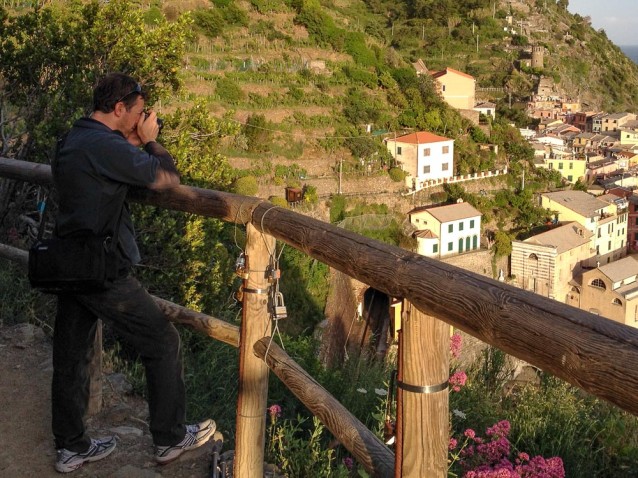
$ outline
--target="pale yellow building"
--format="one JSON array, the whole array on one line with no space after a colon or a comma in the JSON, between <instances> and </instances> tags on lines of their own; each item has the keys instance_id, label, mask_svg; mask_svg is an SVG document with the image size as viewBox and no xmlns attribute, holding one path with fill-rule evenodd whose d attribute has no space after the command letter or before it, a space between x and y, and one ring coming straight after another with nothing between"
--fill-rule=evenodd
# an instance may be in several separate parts
<instances>
[{"instance_id":1,"label":"pale yellow building","mask_svg":"<svg viewBox=\"0 0 638 478\"><path fill-rule=\"evenodd\" d=\"M475 105L475 97L476 81L474 77L470 75L448 67L443 70L429 73L436 82L438 89L444 101L454 108L472 110Z\"/></svg>"},{"instance_id":2,"label":"pale yellow building","mask_svg":"<svg viewBox=\"0 0 638 478\"><path fill-rule=\"evenodd\" d=\"M629 146L638 145L638 126L635 121L631 121L633 122L629 122L624 126L620 128L620 142L622 146Z\"/></svg>"},{"instance_id":3,"label":"pale yellow building","mask_svg":"<svg viewBox=\"0 0 638 478\"><path fill-rule=\"evenodd\" d=\"M636 115L632 113L623 112L621 113L615 113L606 115L602 117L601 132L605 133L608 132L614 132L618 131L628 122L636 120Z\"/></svg>"},{"instance_id":4,"label":"pale yellow building","mask_svg":"<svg viewBox=\"0 0 638 478\"><path fill-rule=\"evenodd\" d=\"M574 158L572 153L568 153L564 157L555 150L552 149L552 154L559 157L545 158L541 161L535 163L536 167L557 171L559 172L564 179L573 184L580 179L584 180L586 175L587 165L587 161L584 159L578 159Z\"/></svg>"},{"instance_id":5,"label":"pale yellow building","mask_svg":"<svg viewBox=\"0 0 638 478\"><path fill-rule=\"evenodd\" d=\"M529 238L522 241L512 241L511 265L512 282L519 287L562 302L566 302L571 288L570 281L582 272L583 266L594 254L591 249L592 232L586 229L577 222L570 222Z\"/></svg>"},{"instance_id":6,"label":"pale yellow building","mask_svg":"<svg viewBox=\"0 0 638 478\"><path fill-rule=\"evenodd\" d=\"M588 193L581 191L568 190L541 194L541 206L556 215L559 223L576 221L593 233L591 246L593 255L586 265L594 267L598 264L604 264L621 258L626 255L626 241L628 214L628 204L626 199L615 196L611 197L595 197Z\"/></svg>"},{"instance_id":7,"label":"pale yellow building","mask_svg":"<svg viewBox=\"0 0 638 478\"><path fill-rule=\"evenodd\" d=\"M586 271L574 282L569 295L569 304L598 315L632 327L638 327L638 262L632 255L617 261Z\"/></svg>"}]
</instances>

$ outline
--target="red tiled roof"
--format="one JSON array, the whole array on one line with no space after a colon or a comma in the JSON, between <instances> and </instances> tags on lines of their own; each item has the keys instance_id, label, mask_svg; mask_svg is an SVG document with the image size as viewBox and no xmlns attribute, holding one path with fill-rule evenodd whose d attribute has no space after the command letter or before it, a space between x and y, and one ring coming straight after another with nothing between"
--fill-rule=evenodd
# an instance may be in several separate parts
<instances>
[{"instance_id":1,"label":"red tiled roof","mask_svg":"<svg viewBox=\"0 0 638 478\"><path fill-rule=\"evenodd\" d=\"M418 230L414 232L413 236L416 237L420 238L429 239L437 238L439 237L430 230L431 229L427 229L425 230Z\"/></svg>"},{"instance_id":2,"label":"red tiled roof","mask_svg":"<svg viewBox=\"0 0 638 478\"><path fill-rule=\"evenodd\" d=\"M445 75L449 73L452 73L460 75L469 78L473 80L475 79L473 76L451 68L447 66L444 70L437 72L432 72L431 75L434 78L438 78Z\"/></svg>"},{"instance_id":3,"label":"red tiled roof","mask_svg":"<svg viewBox=\"0 0 638 478\"><path fill-rule=\"evenodd\" d=\"M632 158L637 155L636 154L636 153L628 151L620 151L616 154L619 156L621 156L627 158Z\"/></svg>"},{"instance_id":4,"label":"red tiled roof","mask_svg":"<svg viewBox=\"0 0 638 478\"><path fill-rule=\"evenodd\" d=\"M451 139L445 137L439 136L429 132L416 132L396 138L397 143L398 142L414 144L424 144L441 142L446 141L450 141Z\"/></svg>"}]
</instances>

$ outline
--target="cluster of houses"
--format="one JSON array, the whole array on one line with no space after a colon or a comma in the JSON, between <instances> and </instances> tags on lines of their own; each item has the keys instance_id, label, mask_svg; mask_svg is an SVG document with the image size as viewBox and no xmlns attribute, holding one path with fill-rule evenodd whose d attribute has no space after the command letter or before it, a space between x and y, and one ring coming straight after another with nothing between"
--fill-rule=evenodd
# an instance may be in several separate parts
<instances>
[{"instance_id":1,"label":"cluster of houses","mask_svg":"<svg viewBox=\"0 0 638 478\"><path fill-rule=\"evenodd\" d=\"M385 142L388 150L406 174L405 179L405 184L407 188L414 191L419 190L428 185L435 185L453 178L454 174L453 162L454 150L454 140L428 132L416 132L392 138L387 138ZM496 105L488 102L475 103L476 80L472 76L448 67L441 71L431 72L426 68L423 62L419 60L413 65L418 75L430 75L435 81L438 93L447 103L465 116L478 123L481 114L495 118Z\"/></svg>"},{"instance_id":2,"label":"cluster of houses","mask_svg":"<svg viewBox=\"0 0 638 478\"><path fill-rule=\"evenodd\" d=\"M636 114L625 112L608 113L595 111L582 111L579 102L561 96L555 90L550 79L542 78L536 92L527 104L527 111L530 116L539 120L538 128L534 130L522 129L521 134L527 138L534 149L536 166L558 171L566 182L573 183L580 181L589 185L616 176L625 183L624 178L635 177L638 165L638 118ZM627 185L635 186L635 180L629 180Z\"/></svg>"},{"instance_id":3,"label":"cluster of houses","mask_svg":"<svg viewBox=\"0 0 638 478\"><path fill-rule=\"evenodd\" d=\"M510 282L519 287L634 327L638 327L638 260L628 254L632 248L627 245L638 242L638 201L631 201L619 191L596 196L583 191L566 190L541 194L541 204L555 219L546 231L524 240L513 240L510 261ZM481 249L481 213L470 204L460 202L441 206L415 208L408 213L410 223L414 226L418 253L430 257L445 260L453 256L475 252Z\"/></svg>"},{"instance_id":4,"label":"cluster of houses","mask_svg":"<svg viewBox=\"0 0 638 478\"><path fill-rule=\"evenodd\" d=\"M638 121L635 114L621 113L580 112L576 103L550 95L547 82L542 82L540 93L531 99L529 114L541 119L537 131L521 130L536 151L536 166L558 171L567 183L583 182L591 186L589 192L569 190L540 194L540 204L554 219L544 232L521 241L513 241L510 262L510 282L517 286L633 327L638 327L638 261L630 253L638 251L638 196L633 195L638 169ZM481 213L469 204L462 202L442 206L414 208L408 214L421 255L444 260L455 255L473 253L481 248ZM388 150L407 173L405 184L415 190L432 181L447 181L453 174L453 140L427 132L417 132L385 140ZM474 101L475 82L471 76L447 67L444 71L430 73L439 85L439 94L451 105L460 110L483 108ZM493 115L493 109L479 112Z\"/></svg>"}]
</instances>

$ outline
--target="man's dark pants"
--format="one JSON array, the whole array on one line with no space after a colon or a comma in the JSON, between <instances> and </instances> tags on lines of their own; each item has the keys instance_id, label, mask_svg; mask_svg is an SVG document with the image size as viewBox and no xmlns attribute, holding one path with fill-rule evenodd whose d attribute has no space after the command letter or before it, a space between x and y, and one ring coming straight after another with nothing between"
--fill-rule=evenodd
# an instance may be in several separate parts
<instances>
[{"instance_id":1,"label":"man's dark pants","mask_svg":"<svg viewBox=\"0 0 638 478\"><path fill-rule=\"evenodd\" d=\"M89 365L92 355L98 317L109 323L119 339L131 346L139 353L146 372L150 418L150 429L155 445L164 446L173 445L181 441L185 434L185 394L179 334L158 307L150 295L134 277L128 276L115 281L113 287L104 292L82 295L59 295L54 334L52 400L52 423L56 447L78 452L86 451L90 445L90 439L86 433L83 420L89 399Z\"/></svg>"}]
</instances>

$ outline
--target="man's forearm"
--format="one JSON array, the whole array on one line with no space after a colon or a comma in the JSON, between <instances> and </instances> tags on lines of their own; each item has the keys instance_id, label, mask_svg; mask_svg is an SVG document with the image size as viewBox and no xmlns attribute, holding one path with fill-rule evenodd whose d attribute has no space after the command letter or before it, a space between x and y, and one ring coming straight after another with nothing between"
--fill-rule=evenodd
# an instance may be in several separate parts
<instances>
[{"instance_id":1,"label":"man's forearm","mask_svg":"<svg viewBox=\"0 0 638 478\"><path fill-rule=\"evenodd\" d=\"M145 151L158 159L160 164L156 172L156 177L154 182L148 187L155 190L168 189L178 186L180 183L180 175L176 167L173 159L169 152L165 148L155 141L151 141L144 146Z\"/></svg>"},{"instance_id":2,"label":"man's forearm","mask_svg":"<svg viewBox=\"0 0 638 478\"><path fill-rule=\"evenodd\" d=\"M179 176L179 173L175 165L174 160L168 151L159 143L155 141L151 141L144 146L145 151L150 154L154 156L159 160L161 169L170 174L173 174Z\"/></svg>"}]
</instances>

